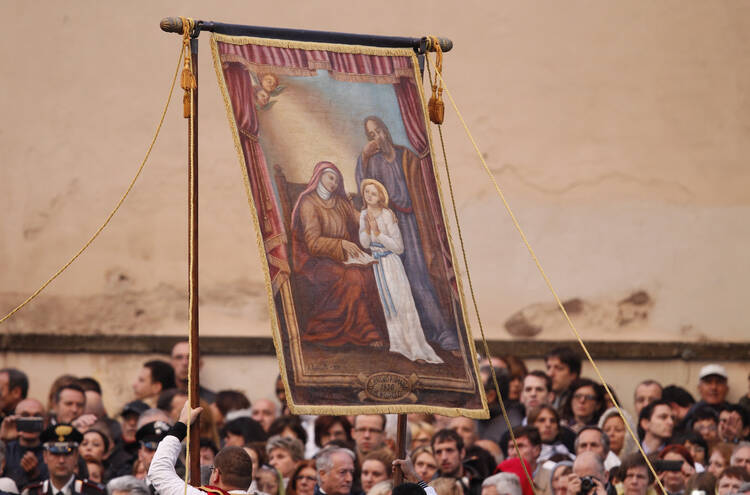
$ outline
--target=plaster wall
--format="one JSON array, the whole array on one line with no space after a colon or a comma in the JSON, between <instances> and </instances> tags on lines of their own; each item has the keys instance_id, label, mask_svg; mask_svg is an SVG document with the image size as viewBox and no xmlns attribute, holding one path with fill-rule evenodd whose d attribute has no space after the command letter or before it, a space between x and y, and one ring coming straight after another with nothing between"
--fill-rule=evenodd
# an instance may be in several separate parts
<instances>
[{"instance_id":1,"label":"plaster wall","mask_svg":"<svg viewBox=\"0 0 750 495\"><path fill-rule=\"evenodd\" d=\"M237 23L397 35L439 34L453 39L456 47L446 56L444 78L561 299L574 302L573 321L586 340L747 342L747 281L750 277L750 166L750 4L739 0L719 2L640 1L498 2L406 2L389 0L373 3L330 0L315 2L104 2L85 0L77 2L1 2L0 14L6 21L0 36L0 151L0 312L13 308L77 251L102 222L135 173L157 123L178 58L180 38L157 29L160 18L175 15ZM178 90L151 158L131 195L99 239L34 302L0 327L1 332L184 335L187 325L187 222L186 127ZM270 336L264 283L240 172L204 33L200 50L200 204L201 334ZM448 107L445 132L458 209L487 338L571 339L570 333L454 115ZM131 375L145 356L67 356L6 353L2 363L33 370L35 395L59 372L102 375L113 397L124 400ZM251 365L266 371L274 367L265 359L218 358L205 377L207 385L224 388L221 374L227 368L249 387ZM698 363L640 363L638 376L669 376L678 383L693 383ZM628 384L630 363L611 364L614 384ZM744 388L747 364L733 364L733 394Z\"/></svg>"}]
</instances>

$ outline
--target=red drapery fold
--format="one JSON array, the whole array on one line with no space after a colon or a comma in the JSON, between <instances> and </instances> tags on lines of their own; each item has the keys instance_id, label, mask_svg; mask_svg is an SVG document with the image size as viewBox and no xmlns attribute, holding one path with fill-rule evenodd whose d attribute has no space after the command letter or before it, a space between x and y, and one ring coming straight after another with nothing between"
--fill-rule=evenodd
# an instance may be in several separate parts
<instances>
[{"instance_id":1,"label":"red drapery fold","mask_svg":"<svg viewBox=\"0 0 750 495\"><path fill-rule=\"evenodd\" d=\"M248 44L238 45L217 41L218 50L223 62L224 74L240 136L240 140L247 165L251 189L256 206L271 272L273 288L277 289L289 274L288 254L286 246L287 239L281 214L273 198L273 188L270 175L263 152L258 142L260 130L254 103L254 90L248 68L258 69L266 67L270 70L274 67L290 70L297 75L315 75L316 70L321 69L341 74L356 76L373 76L372 82L393 83L409 142L420 158L430 207L446 271L455 289L451 258L441 212L419 92L412 78L414 73L411 57L343 53L321 50L309 50Z\"/></svg>"},{"instance_id":2,"label":"red drapery fold","mask_svg":"<svg viewBox=\"0 0 750 495\"><path fill-rule=\"evenodd\" d=\"M228 64L224 69L224 76L238 129L240 142L245 159L251 191L257 210L258 218L269 267L271 282L275 293L288 276L290 271L288 260L287 241L282 218L277 203L274 199L273 189L270 175L263 152L258 141L259 126L254 103L254 93L251 76L240 64Z\"/></svg>"}]
</instances>

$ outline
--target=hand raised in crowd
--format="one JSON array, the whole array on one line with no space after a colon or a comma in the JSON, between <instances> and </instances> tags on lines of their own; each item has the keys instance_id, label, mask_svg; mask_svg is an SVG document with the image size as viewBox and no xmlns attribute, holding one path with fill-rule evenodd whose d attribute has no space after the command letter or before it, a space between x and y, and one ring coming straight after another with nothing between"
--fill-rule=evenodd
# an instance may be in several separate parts
<instances>
[{"instance_id":1,"label":"hand raised in crowd","mask_svg":"<svg viewBox=\"0 0 750 495\"><path fill-rule=\"evenodd\" d=\"M178 420L180 422L187 425L189 420L190 424L193 424L200 414L204 408L198 407L194 409L190 408L189 401L186 401L183 407Z\"/></svg>"},{"instance_id":2,"label":"hand raised in crowd","mask_svg":"<svg viewBox=\"0 0 750 495\"><path fill-rule=\"evenodd\" d=\"M78 430L79 432L84 433L90 429L97 421L98 419L95 415L91 414L84 414L72 421L72 426Z\"/></svg>"},{"instance_id":3,"label":"hand raised in crowd","mask_svg":"<svg viewBox=\"0 0 750 495\"><path fill-rule=\"evenodd\" d=\"M7 442L14 440L18 437L18 433L16 425L16 421L17 415L8 415L0 424L0 440Z\"/></svg>"},{"instance_id":4,"label":"hand raised in crowd","mask_svg":"<svg viewBox=\"0 0 750 495\"><path fill-rule=\"evenodd\" d=\"M414 483L417 483L420 479L415 470L412 462L410 458L406 457L405 459L395 459L392 463L393 468L400 468L406 481Z\"/></svg>"}]
</instances>

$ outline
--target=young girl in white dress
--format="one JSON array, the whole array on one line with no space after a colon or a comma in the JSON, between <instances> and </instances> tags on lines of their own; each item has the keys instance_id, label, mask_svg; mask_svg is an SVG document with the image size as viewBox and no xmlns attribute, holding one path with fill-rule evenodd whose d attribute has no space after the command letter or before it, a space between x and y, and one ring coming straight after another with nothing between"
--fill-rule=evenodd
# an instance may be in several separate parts
<instances>
[{"instance_id":1,"label":"young girl in white dress","mask_svg":"<svg viewBox=\"0 0 750 495\"><path fill-rule=\"evenodd\" d=\"M369 249L378 263L374 264L373 268L383 310L385 315L390 343L390 351L399 353L415 362L439 363L443 362L426 340L414 302L409 282L399 255L405 250L395 214L387 208L388 194L383 184L373 179L366 179L361 182L360 188L365 208L361 211L359 233L360 243L365 249Z\"/></svg>"}]
</instances>

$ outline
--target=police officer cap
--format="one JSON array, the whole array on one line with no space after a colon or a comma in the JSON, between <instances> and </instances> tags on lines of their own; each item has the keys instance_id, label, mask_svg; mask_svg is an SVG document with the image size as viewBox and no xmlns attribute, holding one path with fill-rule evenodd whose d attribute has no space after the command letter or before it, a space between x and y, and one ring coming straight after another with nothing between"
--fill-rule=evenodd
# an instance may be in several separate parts
<instances>
[{"instance_id":1,"label":"police officer cap","mask_svg":"<svg viewBox=\"0 0 750 495\"><path fill-rule=\"evenodd\" d=\"M83 435L71 425L67 424L57 424L49 427L40 434L40 442L44 445L45 449L54 454L69 454L78 448L79 443L83 440Z\"/></svg>"},{"instance_id":2,"label":"police officer cap","mask_svg":"<svg viewBox=\"0 0 750 495\"><path fill-rule=\"evenodd\" d=\"M151 450L155 450L157 445L167 434L170 429L170 425L163 421L155 421L143 425L136 433L136 440Z\"/></svg>"}]
</instances>

